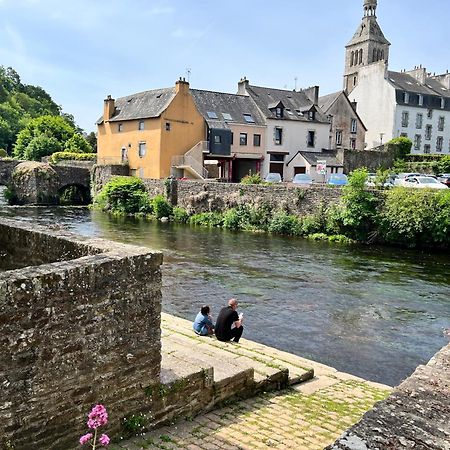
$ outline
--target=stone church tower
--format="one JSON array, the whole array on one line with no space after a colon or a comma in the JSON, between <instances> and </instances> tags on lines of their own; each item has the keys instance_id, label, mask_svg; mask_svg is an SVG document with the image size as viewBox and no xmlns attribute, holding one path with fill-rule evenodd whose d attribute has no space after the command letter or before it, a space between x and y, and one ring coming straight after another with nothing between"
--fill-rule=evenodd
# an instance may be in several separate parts
<instances>
[{"instance_id":1,"label":"stone church tower","mask_svg":"<svg viewBox=\"0 0 450 450\"><path fill-rule=\"evenodd\" d=\"M346 47L346 56L344 78L344 89L347 94L351 92L357 84L359 71L361 67L381 61L388 62L390 44L384 36L382 31L377 21L376 11L377 7L377 0L364 0L364 15L362 21L352 39Z\"/></svg>"}]
</instances>

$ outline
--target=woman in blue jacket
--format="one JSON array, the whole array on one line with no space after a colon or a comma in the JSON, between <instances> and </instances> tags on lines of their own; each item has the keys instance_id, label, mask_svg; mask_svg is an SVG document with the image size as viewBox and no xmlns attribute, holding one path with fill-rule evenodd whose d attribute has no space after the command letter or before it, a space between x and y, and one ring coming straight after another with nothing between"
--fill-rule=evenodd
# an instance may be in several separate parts
<instances>
[{"instance_id":1,"label":"woman in blue jacket","mask_svg":"<svg viewBox=\"0 0 450 450\"><path fill-rule=\"evenodd\" d=\"M210 314L210 308L207 304L201 308L201 311L197 315L193 324L193 328L195 333L202 336L206 336L214 334L214 323L212 322L212 318Z\"/></svg>"}]
</instances>

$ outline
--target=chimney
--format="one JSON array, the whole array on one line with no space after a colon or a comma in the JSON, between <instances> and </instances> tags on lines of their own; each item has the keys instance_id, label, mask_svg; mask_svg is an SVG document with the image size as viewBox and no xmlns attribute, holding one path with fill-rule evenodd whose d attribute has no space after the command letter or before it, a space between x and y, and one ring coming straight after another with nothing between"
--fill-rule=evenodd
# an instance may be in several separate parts
<instances>
[{"instance_id":1,"label":"chimney","mask_svg":"<svg viewBox=\"0 0 450 450\"><path fill-rule=\"evenodd\" d=\"M351 103L352 107L355 112L357 111L357 102L355 100L351 101Z\"/></svg>"},{"instance_id":2,"label":"chimney","mask_svg":"<svg viewBox=\"0 0 450 450\"><path fill-rule=\"evenodd\" d=\"M110 120L113 116L115 111L115 100L110 96L112 95L108 95L106 99L104 101L104 107L103 120L106 122Z\"/></svg>"},{"instance_id":3,"label":"chimney","mask_svg":"<svg viewBox=\"0 0 450 450\"><path fill-rule=\"evenodd\" d=\"M319 86L314 86L303 90L303 91L307 96L313 103L313 104L317 105L319 101Z\"/></svg>"},{"instance_id":4,"label":"chimney","mask_svg":"<svg viewBox=\"0 0 450 450\"><path fill-rule=\"evenodd\" d=\"M185 78L181 78L181 76L177 82L176 81L175 88L176 94L181 93L183 93L184 94L189 92L190 85L189 82L187 82Z\"/></svg>"},{"instance_id":5,"label":"chimney","mask_svg":"<svg viewBox=\"0 0 450 450\"><path fill-rule=\"evenodd\" d=\"M248 81L246 77L242 77L238 84L238 95L244 95L248 96L249 95L248 93L249 79Z\"/></svg>"},{"instance_id":6,"label":"chimney","mask_svg":"<svg viewBox=\"0 0 450 450\"><path fill-rule=\"evenodd\" d=\"M405 73L415 78L420 84L425 85L427 76L427 72L425 67L424 69L421 64L420 66L419 66L412 70L408 71L405 70Z\"/></svg>"}]
</instances>

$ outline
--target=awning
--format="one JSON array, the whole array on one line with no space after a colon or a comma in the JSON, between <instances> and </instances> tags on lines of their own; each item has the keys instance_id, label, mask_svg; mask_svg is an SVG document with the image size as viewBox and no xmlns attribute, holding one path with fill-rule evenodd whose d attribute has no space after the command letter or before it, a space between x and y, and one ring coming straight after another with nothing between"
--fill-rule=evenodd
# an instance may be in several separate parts
<instances>
[{"instance_id":1,"label":"awning","mask_svg":"<svg viewBox=\"0 0 450 450\"><path fill-rule=\"evenodd\" d=\"M235 153L234 155L236 159L248 159L261 160L264 158L263 155L259 154L249 153Z\"/></svg>"}]
</instances>

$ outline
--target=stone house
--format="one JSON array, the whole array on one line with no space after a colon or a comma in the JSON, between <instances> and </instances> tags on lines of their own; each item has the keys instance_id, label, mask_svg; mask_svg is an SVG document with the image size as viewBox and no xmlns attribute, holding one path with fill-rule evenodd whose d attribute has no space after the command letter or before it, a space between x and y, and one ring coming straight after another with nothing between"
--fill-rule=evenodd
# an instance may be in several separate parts
<instances>
[{"instance_id":1,"label":"stone house","mask_svg":"<svg viewBox=\"0 0 450 450\"><path fill-rule=\"evenodd\" d=\"M321 152L329 147L330 121L318 106L319 90L317 86L306 90L292 91L269 88L250 85L250 81L244 78L238 83L238 94L249 96L254 102L265 119L267 130L265 154L261 172L264 177L269 173L279 173L284 181L291 181L296 173L307 173L307 166L302 159L291 160L301 151L314 152ZM288 161L292 161L290 165L286 165Z\"/></svg>"},{"instance_id":2,"label":"stone house","mask_svg":"<svg viewBox=\"0 0 450 450\"><path fill-rule=\"evenodd\" d=\"M396 137L403 136L410 138L414 143L412 153L450 153L450 74L432 75L422 66L416 67L412 70L399 72L390 71L388 66L389 48L390 44L383 35L376 16L377 0L364 0L364 17L355 35L346 48L346 64L344 76L344 87L351 102L357 104L357 111L367 128L366 141L369 148L374 148Z\"/></svg>"},{"instance_id":3,"label":"stone house","mask_svg":"<svg viewBox=\"0 0 450 450\"><path fill-rule=\"evenodd\" d=\"M319 105L325 115L330 118L331 122L330 133L330 149L336 150L344 148L355 150L363 150L365 147L365 136L367 129L356 111L356 104L352 104L344 91L340 91L319 98Z\"/></svg>"}]
</instances>

